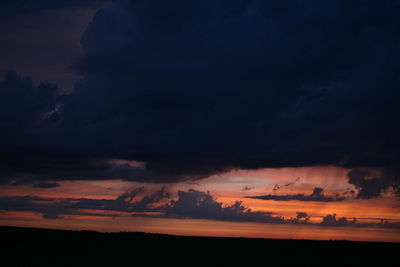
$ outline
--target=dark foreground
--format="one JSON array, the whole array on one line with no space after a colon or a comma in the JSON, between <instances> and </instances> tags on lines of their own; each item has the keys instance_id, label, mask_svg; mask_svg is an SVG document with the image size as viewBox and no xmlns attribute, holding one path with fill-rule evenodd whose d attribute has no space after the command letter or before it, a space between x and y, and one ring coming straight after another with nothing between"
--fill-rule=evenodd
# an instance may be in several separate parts
<instances>
[{"instance_id":1,"label":"dark foreground","mask_svg":"<svg viewBox=\"0 0 400 267\"><path fill-rule=\"evenodd\" d=\"M399 266L400 243L387 243L336 241L282 240L264 239L230 238L196 237L186 237L167 235L139 233L101 233L89 231L69 231L42 229L9 227L0 227L1 245L1 259L0 266L146 266L160 265L171 266L183 264L189 266L199 266L203 265L214 266L241 265L280 266Z\"/></svg>"}]
</instances>

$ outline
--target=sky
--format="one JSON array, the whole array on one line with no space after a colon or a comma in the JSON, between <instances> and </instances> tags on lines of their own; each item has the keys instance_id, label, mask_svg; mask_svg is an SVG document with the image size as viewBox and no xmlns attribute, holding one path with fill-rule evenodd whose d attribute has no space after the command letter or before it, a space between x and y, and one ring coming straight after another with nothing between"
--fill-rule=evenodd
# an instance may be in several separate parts
<instances>
[{"instance_id":1,"label":"sky","mask_svg":"<svg viewBox=\"0 0 400 267\"><path fill-rule=\"evenodd\" d=\"M400 125L399 121L400 81L398 70L400 37L400 1L290 0L280 1L242 0L180 0L172 1L152 0L18 1L4 0L0 5L0 225L105 231L138 231L184 235L374 241L400 242Z\"/></svg>"}]
</instances>

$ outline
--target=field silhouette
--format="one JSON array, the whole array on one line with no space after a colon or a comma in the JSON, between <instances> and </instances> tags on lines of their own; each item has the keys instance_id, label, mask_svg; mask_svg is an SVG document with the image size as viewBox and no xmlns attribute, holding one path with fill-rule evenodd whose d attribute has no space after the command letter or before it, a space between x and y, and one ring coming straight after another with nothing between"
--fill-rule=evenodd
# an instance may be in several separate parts
<instances>
[{"instance_id":1,"label":"field silhouette","mask_svg":"<svg viewBox=\"0 0 400 267\"><path fill-rule=\"evenodd\" d=\"M130 266L163 265L172 266L177 264L194 265L213 265L218 264L224 266L231 264L239 264L267 266L398 266L398 259L397 254L400 250L400 243L363 242L345 241L326 241L267 239L175 236L171 235L142 233L138 232L103 233L92 231L74 231L28 228L10 227L2 226L0 228L2 259L6 264L1 266Z\"/></svg>"}]
</instances>

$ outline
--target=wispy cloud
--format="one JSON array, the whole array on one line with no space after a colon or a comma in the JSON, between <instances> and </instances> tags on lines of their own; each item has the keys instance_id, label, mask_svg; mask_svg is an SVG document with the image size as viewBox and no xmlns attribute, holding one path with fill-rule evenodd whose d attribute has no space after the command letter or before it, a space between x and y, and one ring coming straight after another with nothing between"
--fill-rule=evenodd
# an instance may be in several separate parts
<instances>
[{"instance_id":1,"label":"wispy cloud","mask_svg":"<svg viewBox=\"0 0 400 267\"><path fill-rule=\"evenodd\" d=\"M246 186L242 188L241 191L250 191L254 189L254 187L252 186Z\"/></svg>"},{"instance_id":2,"label":"wispy cloud","mask_svg":"<svg viewBox=\"0 0 400 267\"><path fill-rule=\"evenodd\" d=\"M284 184L275 184L273 190L274 192L279 190L280 189L284 187L287 187L293 185L295 183L300 181L301 177L296 177L294 180L288 183Z\"/></svg>"},{"instance_id":3,"label":"wispy cloud","mask_svg":"<svg viewBox=\"0 0 400 267\"><path fill-rule=\"evenodd\" d=\"M308 201L329 202L341 201L345 200L345 198L338 195L334 197L328 197L323 194L324 189L319 187L315 187L310 195L301 194L287 195L271 195L273 194L258 196L247 196L244 198L249 198L265 200L286 201L294 200L301 201Z\"/></svg>"}]
</instances>

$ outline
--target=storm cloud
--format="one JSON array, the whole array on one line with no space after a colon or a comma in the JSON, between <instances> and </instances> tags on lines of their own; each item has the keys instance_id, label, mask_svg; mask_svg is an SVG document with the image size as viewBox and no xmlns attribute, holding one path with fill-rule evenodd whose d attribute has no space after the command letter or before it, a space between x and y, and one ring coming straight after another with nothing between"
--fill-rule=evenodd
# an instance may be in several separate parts
<instances>
[{"instance_id":1,"label":"storm cloud","mask_svg":"<svg viewBox=\"0 0 400 267\"><path fill-rule=\"evenodd\" d=\"M398 71L400 36L399 6L398 1L295 1L276 2L251 0L151 1L117 1L112 5L99 10L82 37L83 56L71 68L84 79L77 83L72 94L59 96L51 85L36 86L15 74L7 74L0 86L1 101L0 122L4 130L0 134L0 169L3 182L32 180L117 179L156 182L172 182L202 178L234 168L251 169L268 167L334 165L353 168L364 167L390 169L400 165L399 144L400 131L398 102L400 81ZM125 164L116 164L115 159L147 163L144 168ZM365 181L358 181L360 188L369 188Z\"/></svg>"}]
</instances>

